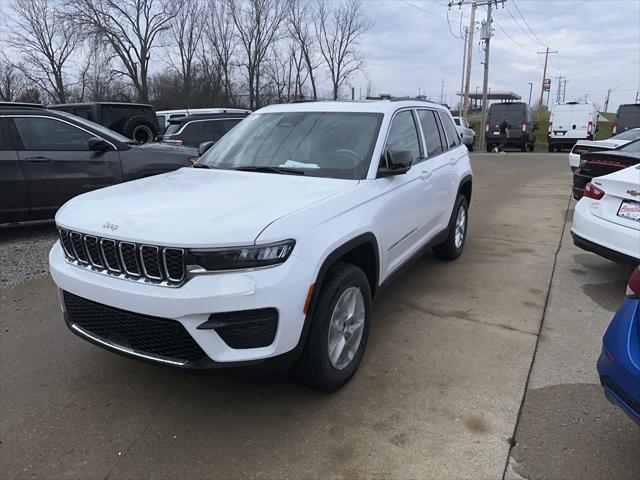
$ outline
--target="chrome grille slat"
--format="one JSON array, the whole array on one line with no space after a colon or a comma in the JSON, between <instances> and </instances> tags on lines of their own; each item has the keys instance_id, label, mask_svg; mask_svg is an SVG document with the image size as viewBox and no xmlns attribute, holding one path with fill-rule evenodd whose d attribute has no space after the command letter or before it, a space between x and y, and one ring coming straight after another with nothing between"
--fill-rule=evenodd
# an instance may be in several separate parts
<instances>
[{"instance_id":1,"label":"chrome grille slat","mask_svg":"<svg viewBox=\"0 0 640 480\"><path fill-rule=\"evenodd\" d=\"M84 235L84 244L87 255L89 262L92 266L100 269L104 269L104 264L100 252L98 240L97 236L89 235Z\"/></svg>"},{"instance_id":2,"label":"chrome grille slat","mask_svg":"<svg viewBox=\"0 0 640 480\"><path fill-rule=\"evenodd\" d=\"M135 281L151 283L158 285L176 287L182 284L186 279L186 269L184 259L185 249L174 247L164 247L118 240L91 235L69 230L64 228L59 228L59 238L67 261L77 266L83 267L99 273Z\"/></svg>"},{"instance_id":3,"label":"chrome grille slat","mask_svg":"<svg viewBox=\"0 0 640 480\"><path fill-rule=\"evenodd\" d=\"M162 280L163 278L159 255L159 247L151 245L140 245L140 257L142 264L142 266L145 277L155 280Z\"/></svg>"},{"instance_id":4,"label":"chrome grille slat","mask_svg":"<svg viewBox=\"0 0 640 480\"><path fill-rule=\"evenodd\" d=\"M126 242L119 242L118 248L123 268L126 274L137 277L141 276L140 262L138 260L138 249L136 243Z\"/></svg>"}]
</instances>

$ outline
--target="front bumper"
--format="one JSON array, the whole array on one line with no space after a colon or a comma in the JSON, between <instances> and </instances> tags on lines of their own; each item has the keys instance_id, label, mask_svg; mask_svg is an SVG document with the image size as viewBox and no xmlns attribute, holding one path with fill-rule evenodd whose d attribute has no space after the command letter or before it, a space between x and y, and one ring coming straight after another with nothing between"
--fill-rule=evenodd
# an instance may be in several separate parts
<instances>
[{"instance_id":1,"label":"front bumper","mask_svg":"<svg viewBox=\"0 0 640 480\"><path fill-rule=\"evenodd\" d=\"M199 368L222 368L264 363L268 359L280 359L296 349L300 341L305 320L304 305L314 272L312 265L292 254L283 265L257 270L199 275L192 278L179 288L173 288L124 280L81 268L68 263L58 241L49 254L50 272L63 297L65 292L97 304L144 317L151 317L178 322L206 354L205 360L180 366ZM275 309L279 317L274 339L270 345L257 348L233 348L213 329L198 329L211 315L262 309ZM65 308L65 303L61 302L68 324L74 333L105 348L134 357L166 364L162 360L137 353L123 344L108 345L73 327Z\"/></svg>"},{"instance_id":2,"label":"front bumper","mask_svg":"<svg viewBox=\"0 0 640 480\"><path fill-rule=\"evenodd\" d=\"M640 262L640 244L638 231L627 227L621 226L595 216L589 210L590 199L582 198L575 207L571 232L575 245L583 249L597 254L608 259L637 266Z\"/></svg>"}]
</instances>

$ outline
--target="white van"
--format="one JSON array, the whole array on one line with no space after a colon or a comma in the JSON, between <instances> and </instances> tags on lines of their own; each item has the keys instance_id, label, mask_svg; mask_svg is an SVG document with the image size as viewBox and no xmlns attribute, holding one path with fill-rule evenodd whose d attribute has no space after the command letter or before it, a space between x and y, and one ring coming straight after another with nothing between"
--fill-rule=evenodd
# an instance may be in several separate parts
<instances>
[{"instance_id":1,"label":"white van","mask_svg":"<svg viewBox=\"0 0 640 480\"><path fill-rule=\"evenodd\" d=\"M593 140L597 129L598 113L591 102L582 103L576 102L568 102L561 104L555 104L552 109L548 129L548 144L549 152L559 151L563 148L571 149L578 140Z\"/></svg>"},{"instance_id":2,"label":"white van","mask_svg":"<svg viewBox=\"0 0 640 480\"><path fill-rule=\"evenodd\" d=\"M157 111L156 114L161 132L165 131L169 124L169 120L181 118L191 115L214 113L251 113L252 110L235 108L194 108L192 109L181 109Z\"/></svg>"}]
</instances>

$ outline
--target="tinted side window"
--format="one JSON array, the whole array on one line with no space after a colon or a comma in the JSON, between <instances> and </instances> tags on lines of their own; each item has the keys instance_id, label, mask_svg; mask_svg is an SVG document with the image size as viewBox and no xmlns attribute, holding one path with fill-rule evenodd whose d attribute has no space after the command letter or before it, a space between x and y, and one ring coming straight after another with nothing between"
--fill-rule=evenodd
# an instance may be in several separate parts
<instances>
[{"instance_id":1,"label":"tinted side window","mask_svg":"<svg viewBox=\"0 0 640 480\"><path fill-rule=\"evenodd\" d=\"M205 130L205 128L209 122L195 121L197 122L190 122L185 126L183 131L177 136L180 138L186 143L196 143L198 144L206 140L209 136Z\"/></svg>"},{"instance_id":2,"label":"tinted side window","mask_svg":"<svg viewBox=\"0 0 640 480\"><path fill-rule=\"evenodd\" d=\"M32 117L15 117L13 120L25 150L64 151L88 151L88 139L94 136L72 125L52 118Z\"/></svg>"},{"instance_id":3,"label":"tinted side window","mask_svg":"<svg viewBox=\"0 0 640 480\"><path fill-rule=\"evenodd\" d=\"M412 161L414 162L420 159L420 143L414 119L411 111L404 111L397 114L393 120L389 131L389 135L387 141L387 149L394 150L409 150L412 154Z\"/></svg>"},{"instance_id":4,"label":"tinted side window","mask_svg":"<svg viewBox=\"0 0 640 480\"><path fill-rule=\"evenodd\" d=\"M228 132L230 130L242 120L240 119L235 119L231 120L226 120L222 121L224 133Z\"/></svg>"},{"instance_id":5,"label":"tinted side window","mask_svg":"<svg viewBox=\"0 0 640 480\"><path fill-rule=\"evenodd\" d=\"M428 110L419 110L418 113L424 136L427 150L428 157L432 157L443 152L443 145L444 141L442 140L438 124L435 117L435 112Z\"/></svg>"},{"instance_id":6,"label":"tinted side window","mask_svg":"<svg viewBox=\"0 0 640 480\"><path fill-rule=\"evenodd\" d=\"M439 111L439 115L445 130L449 148L454 148L460 144L460 140L458 132L449 115L444 114Z\"/></svg>"},{"instance_id":7,"label":"tinted side window","mask_svg":"<svg viewBox=\"0 0 640 480\"><path fill-rule=\"evenodd\" d=\"M87 107L77 107L73 109L73 114L79 116L88 120L93 121L92 115L91 113L91 109Z\"/></svg>"}]
</instances>

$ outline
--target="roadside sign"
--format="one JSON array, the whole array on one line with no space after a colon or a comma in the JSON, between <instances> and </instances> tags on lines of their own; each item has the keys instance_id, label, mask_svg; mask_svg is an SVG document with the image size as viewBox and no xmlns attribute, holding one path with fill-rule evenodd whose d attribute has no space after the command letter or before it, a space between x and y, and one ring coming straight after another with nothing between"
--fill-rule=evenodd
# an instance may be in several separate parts
<instances>
[{"instance_id":1,"label":"roadside sign","mask_svg":"<svg viewBox=\"0 0 640 480\"><path fill-rule=\"evenodd\" d=\"M550 91L551 85L551 79L544 79L543 86L543 90L546 91Z\"/></svg>"}]
</instances>

